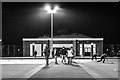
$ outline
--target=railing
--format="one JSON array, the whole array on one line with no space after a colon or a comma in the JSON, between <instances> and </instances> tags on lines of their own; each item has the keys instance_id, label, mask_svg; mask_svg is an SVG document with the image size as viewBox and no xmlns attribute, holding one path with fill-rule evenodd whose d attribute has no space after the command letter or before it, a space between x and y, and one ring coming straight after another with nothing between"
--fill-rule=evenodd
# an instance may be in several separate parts
<instances>
[{"instance_id":1,"label":"railing","mask_svg":"<svg viewBox=\"0 0 120 80\"><path fill-rule=\"evenodd\" d=\"M2 56L5 57L22 57L23 55L23 50L21 46L19 45L2 45Z\"/></svg>"},{"instance_id":2,"label":"railing","mask_svg":"<svg viewBox=\"0 0 120 80\"><path fill-rule=\"evenodd\" d=\"M109 54L107 55L112 57L115 56L120 56L120 44L104 44L103 47L103 52Z\"/></svg>"}]
</instances>

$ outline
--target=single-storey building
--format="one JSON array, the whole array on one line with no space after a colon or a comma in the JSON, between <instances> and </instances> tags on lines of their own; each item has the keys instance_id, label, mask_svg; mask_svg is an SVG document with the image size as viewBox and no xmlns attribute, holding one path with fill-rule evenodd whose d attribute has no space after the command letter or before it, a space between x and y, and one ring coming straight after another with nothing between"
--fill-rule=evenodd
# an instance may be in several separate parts
<instances>
[{"instance_id":1,"label":"single-storey building","mask_svg":"<svg viewBox=\"0 0 120 80\"><path fill-rule=\"evenodd\" d=\"M70 34L68 35L54 36L53 40L52 38L53 42L53 48L61 49L64 45L65 48L70 48L72 46L74 49L76 57L77 56L91 56L96 53L99 55L101 55L103 52L103 38L91 38L87 36L80 34ZM51 38L47 37L41 37L37 38L23 38L23 56L33 56L33 53L35 49L37 52L37 56L44 56L44 54L42 53L44 50L46 45L49 46L50 49L50 44ZM51 53L50 55L52 55Z\"/></svg>"}]
</instances>

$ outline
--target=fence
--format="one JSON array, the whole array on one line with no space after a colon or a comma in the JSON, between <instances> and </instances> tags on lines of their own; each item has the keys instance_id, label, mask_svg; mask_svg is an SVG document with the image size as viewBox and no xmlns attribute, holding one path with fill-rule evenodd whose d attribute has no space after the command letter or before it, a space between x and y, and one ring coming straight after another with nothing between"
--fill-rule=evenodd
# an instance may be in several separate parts
<instances>
[{"instance_id":1,"label":"fence","mask_svg":"<svg viewBox=\"0 0 120 80\"><path fill-rule=\"evenodd\" d=\"M21 46L17 45L2 45L2 56L5 57L22 57L23 55L23 50Z\"/></svg>"},{"instance_id":2,"label":"fence","mask_svg":"<svg viewBox=\"0 0 120 80\"><path fill-rule=\"evenodd\" d=\"M103 48L103 52L108 54L108 56L120 56L120 51L119 53L120 49L120 44L104 44Z\"/></svg>"}]
</instances>

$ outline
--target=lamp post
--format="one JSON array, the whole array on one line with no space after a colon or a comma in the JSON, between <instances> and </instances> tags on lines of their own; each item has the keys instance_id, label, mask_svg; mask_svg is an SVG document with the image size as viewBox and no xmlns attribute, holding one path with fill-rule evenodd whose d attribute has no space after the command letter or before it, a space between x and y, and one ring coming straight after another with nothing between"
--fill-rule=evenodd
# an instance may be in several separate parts
<instances>
[{"instance_id":1,"label":"lamp post","mask_svg":"<svg viewBox=\"0 0 120 80\"><path fill-rule=\"evenodd\" d=\"M93 56L93 45L95 44L91 43L91 52L92 54L91 55Z\"/></svg>"},{"instance_id":2,"label":"lamp post","mask_svg":"<svg viewBox=\"0 0 120 80\"><path fill-rule=\"evenodd\" d=\"M35 43L32 43L32 56L34 56L35 47Z\"/></svg>"},{"instance_id":3,"label":"lamp post","mask_svg":"<svg viewBox=\"0 0 120 80\"><path fill-rule=\"evenodd\" d=\"M50 54L52 54L53 48L53 25L54 15L57 11L58 9L59 11L59 7L57 6L56 6L52 9L50 5L46 5L45 8L45 9L49 14L50 12L51 24L51 36L50 49Z\"/></svg>"}]
</instances>

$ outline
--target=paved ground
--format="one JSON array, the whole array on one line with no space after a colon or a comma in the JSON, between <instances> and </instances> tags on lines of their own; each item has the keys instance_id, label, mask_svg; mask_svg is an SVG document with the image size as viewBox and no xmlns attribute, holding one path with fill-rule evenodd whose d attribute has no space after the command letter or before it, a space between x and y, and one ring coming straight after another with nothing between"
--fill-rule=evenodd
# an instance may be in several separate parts
<instances>
[{"instance_id":1,"label":"paved ground","mask_svg":"<svg viewBox=\"0 0 120 80\"><path fill-rule=\"evenodd\" d=\"M27 60L19 59L15 59L13 60L4 60L0 61L1 64L2 62L2 77L5 78L28 78L38 71L42 69L41 68L45 66L45 60L37 60L33 59L35 60L31 59Z\"/></svg>"},{"instance_id":2,"label":"paved ground","mask_svg":"<svg viewBox=\"0 0 120 80\"><path fill-rule=\"evenodd\" d=\"M80 64L74 63L73 65L69 65L60 63L56 65L56 64L52 62L50 65L51 66L49 66L42 68L43 69L37 72L37 73L30 77L31 78L94 78L89 74L80 66L78 65Z\"/></svg>"},{"instance_id":3,"label":"paved ground","mask_svg":"<svg viewBox=\"0 0 120 80\"><path fill-rule=\"evenodd\" d=\"M2 65L2 75L3 73L2 77L5 78L23 78L28 76L25 76L25 74L29 73L29 71L39 66L37 63L37 65L27 64L11 64L7 65L9 64L6 64Z\"/></svg>"},{"instance_id":4,"label":"paved ground","mask_svg":"<svg viewBox=\"0 0 120 80\"><path fill-rule=\"evenodd\" d=\"M95 78L118 78L118 70L119 72L118 64L118 60L115 60L111 59L113 60L109 59L111 60L106 60L106 62L105 63L93 61L86 61L88 60L84 61L86 60L82 61L78 60L76 61L81 63L80 64L82 67L84 69L89 73Z\"/></svg>"},{"instance_id":5,"label":"paved ground","mask_svg":"<svg viewBox=\"0 0 120 80\"><path fill-rule=\"evenodd\" d=\"M120 66L120 64L118 64L118 59L109 59L105 61L107 62L103 63L101 62L97 63L96 61L93 61L89 59L77 59L73 60L73 65L62 64L60 61L62 60L60 59L59 58L59 63L58 65L54 64L54 59L50 59L50 64L51 62L50 66L46 67L44 67L45 65L45 60L43 59L40 60L36 59L32 60L34 59L19 59L15 60L15 59L13 60L5 60L1 61L0 59L0 65L2 62L2 71L1 70L0 72L2 72L2 76L4 78L30 78L28 79L33 78L85 78L94 80L93 78L111 78L108 80L116 80L113 78L118 78L118 74L119 70L118 71L118 66ZM104 79L106 80L108 79Z\"/></svg>"}]
</instances>

